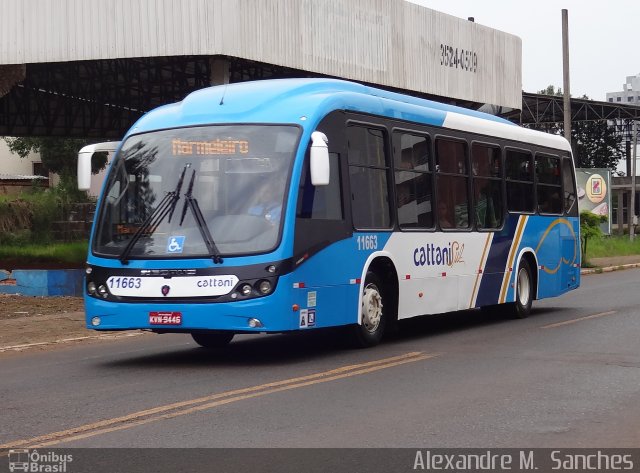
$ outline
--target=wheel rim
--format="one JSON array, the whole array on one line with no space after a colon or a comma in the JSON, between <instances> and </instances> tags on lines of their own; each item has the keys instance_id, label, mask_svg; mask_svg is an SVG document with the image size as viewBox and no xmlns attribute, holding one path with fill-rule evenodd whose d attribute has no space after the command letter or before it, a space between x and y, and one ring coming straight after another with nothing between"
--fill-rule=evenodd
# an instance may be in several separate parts
<instances>
[{"instance_id":1,"label":"wheel rim","mask_svg":"<svg viewBox=\"0 0 640 473\"><path fill-rule=\"evenodd\" d=\"M529 304L530 296L530 280L528 272L524 268L520 268L518 275L518 298L521 305L525 307Z\"/></svg>"},{"instance_id":2,"label":"wheel rim","mask_svg":"<svg viewBox=\"0 0 640 473\"><path fill-rule=\"evenodd\" d=\"M362 299L362 324L369 333L375 332L378 328L380 324L382 316L382 297L377 287L373 284L368 284L365 288Z\"/></svg>"}]
</instances>

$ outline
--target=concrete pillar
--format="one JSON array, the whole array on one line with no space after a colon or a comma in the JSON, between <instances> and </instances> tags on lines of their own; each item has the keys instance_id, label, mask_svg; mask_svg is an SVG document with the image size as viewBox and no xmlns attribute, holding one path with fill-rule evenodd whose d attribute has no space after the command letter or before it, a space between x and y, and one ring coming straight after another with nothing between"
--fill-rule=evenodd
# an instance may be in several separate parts
<instances>
[{"instance_id":1,"label":"concrete pillar","mask_svg":"<svg viewBox=\"0 0 640 473\"><path fill-rule=\"evenodd\" d=\"M628 231L630 236L631 234L631 227L633 224L633 215L631 212L631 199L633 199L633 194L631 191L627 191L627 233Z\"/></svg>"},{"instance_id":2,"label":"concrete pillar","mask_svg":"<svg viewBox=\"0 0 640 473\"><path fill-rule=\"evenodd\" d=\"M221 85L229 83L230 73L229 71L230 67L230 62L228 59L221 57L211 57L210 60L210 66L211 74L210 81L211 85Z\"/></svg>"},{"instance_id":3,"label":"concrete pillar","mask_svg":"<svg viewBox=\"0 0 640 473\"><path fill-rule=\"evenodd\" d=\"M563 63L563 100L564 122L564 129L565 137L571 145L572 140L571 135L571 120L570 83L569 48L568 17L568 9L562 9L562 41Z\"/></svg>"},{"instance_id":4,"label":"concrete pillar","mask_svg":"<svg viewBox=\"0 0 640 473\"><path fill-rule=\"evenodd\" d=\"M617 194L618 202L616 215L617 217L617 233L622 236L624 233L623 210L624 198L624 190L618 190Z\"/></svg>"}]
</instances>

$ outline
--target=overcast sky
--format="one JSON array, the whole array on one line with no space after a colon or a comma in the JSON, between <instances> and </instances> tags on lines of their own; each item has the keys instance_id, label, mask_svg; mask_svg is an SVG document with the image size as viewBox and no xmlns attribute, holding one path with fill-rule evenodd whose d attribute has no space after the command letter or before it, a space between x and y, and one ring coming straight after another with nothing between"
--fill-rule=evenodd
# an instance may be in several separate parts
<instances>
[{"instance_id":1,"label":"overcast sky","mask_svg":"<svg viewBox=\"0 0 640 473\"><path fill-rule=\"evenodd\" d=\"M568 8L570 49L570 90L573 97L580 97L585 94L592 99L604 101L607 92L621 91L627 76L640 74L640 54L637 49L640 44L640 0L537 0L533 1L511 0L409 0L415 3L464 19L473 16L477 23L519 36L522 40L522 60L523 88L524 92L536 92L550 85L562 88L562 52L561 9Z\"/></svg>"}]
</instances>

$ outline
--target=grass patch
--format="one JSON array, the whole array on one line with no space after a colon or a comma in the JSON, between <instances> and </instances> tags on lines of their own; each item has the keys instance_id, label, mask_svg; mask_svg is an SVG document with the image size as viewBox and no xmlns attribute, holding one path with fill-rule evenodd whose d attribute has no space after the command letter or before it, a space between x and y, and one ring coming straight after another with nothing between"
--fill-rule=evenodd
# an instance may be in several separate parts
<instances>
[{"instance_id":1,"label":"grass patch","mask_svg":"<svg viewBox=\"0 0 640 473\"><path fill-rule=\"evenodd\" d=\"M48 244L0 245L0 269L13 269L22 268L27 269L42 266L46 267L50 266L55 267L82 267L86 259L88 248L88 242L84 241L80 242L56 243Z\"/></svg>"},{"instance_id":2,"label":"grass patch","mask_svg":"<svg viewBox=\"0 0 640 473\"><path fill-rule=\"evenodd\" d=\"M640 254L640 235L632 242L630 241L628 236L610 235L612 236L604 236L600 238L593 238L589 240L587 247L587 259L592 258L604 257L621 256L636 255Z\"/></svg>"}]
</instances>

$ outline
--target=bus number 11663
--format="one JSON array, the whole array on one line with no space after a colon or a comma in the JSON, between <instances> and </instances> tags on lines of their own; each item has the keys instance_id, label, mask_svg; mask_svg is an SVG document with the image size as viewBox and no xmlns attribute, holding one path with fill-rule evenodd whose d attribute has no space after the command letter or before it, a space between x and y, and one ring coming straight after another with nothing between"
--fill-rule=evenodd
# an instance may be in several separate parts
<instances>
[{"instance_id":1,"label":"bus number 11663","mask_svg":"<svg viewBox=\"0 0 640 473\"><path fill-rule=\"evenodd\" d=\"M358 236L357 238L358 250L374 250L378 249L378 244L377 235L366 235L362 236Z\"/></svg>"}]
</instances>

